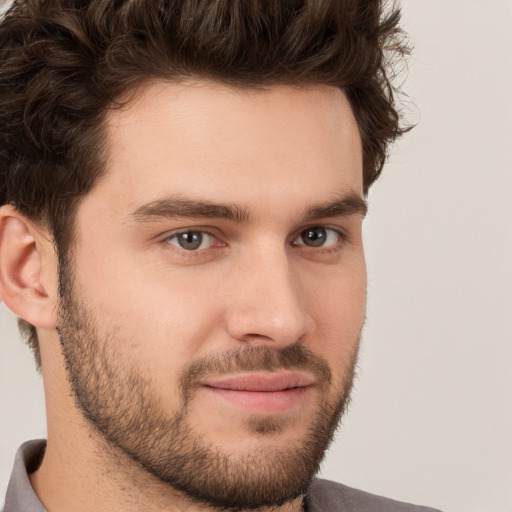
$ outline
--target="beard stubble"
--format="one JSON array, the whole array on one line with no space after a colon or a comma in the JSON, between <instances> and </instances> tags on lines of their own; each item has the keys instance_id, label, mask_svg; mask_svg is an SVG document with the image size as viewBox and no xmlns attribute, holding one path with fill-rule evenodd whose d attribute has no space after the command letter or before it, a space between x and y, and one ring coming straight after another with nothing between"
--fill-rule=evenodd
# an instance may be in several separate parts
<instances>
[{"instance_id":1,"label":"beard stubble","mask_svg":"<svg viewBox=\"0 0 512 512\"><path fill-rule=\"evenodd\" d=\"M354 348L347 357L344 373L335 385L327 362L298 342L278 351L264 346L243 346L224 353L205 356L190 362L182 370L179 381L181 407L172 414L166 409L148 372L131 364L123 352L126 342L115 328L99 332L98 319L78 297L69 267L62 265L60 275L59 339L76 405L93 428L114 451L119 450L140 467L191 500L223 510L236 511L269 507L278 507L303 495L317 472L348 402L356 365L359 340L349 340ZM299 442L270 450L237 451L236 446L228 454L191 427L187 417L200 379L210 374L280 370L305 370L315 375L320 398L306 433ZM249 416L244 426L247 435L265 437L276 436L285 429L293 427L281 416Z\"/></svg>"}]
</instances>

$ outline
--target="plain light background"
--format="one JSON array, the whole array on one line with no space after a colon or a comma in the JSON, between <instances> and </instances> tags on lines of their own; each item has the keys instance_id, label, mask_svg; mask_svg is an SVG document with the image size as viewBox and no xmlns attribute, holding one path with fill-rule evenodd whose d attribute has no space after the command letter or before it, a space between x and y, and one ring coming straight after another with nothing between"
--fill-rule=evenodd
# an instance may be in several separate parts
<instances>
[{"instance_id":1,"label":"plain light background","mask_svg":"<svg viewBox=\"0 0 512 512\"><path fill-rule=\"evenodd\" d=\"M416 45L405 89L415 104L410 117L419 124L394 150L393 156L370 195L371 210L365 228L369 277L368 318L352 406L322 467L321 476L401 500L435 506L447 512L512 512L512 151L512 0L403 0L404 26ZM45 436L44 402L41 379L35 372L30 351L18 341L14 316L0 306L0 496L4 495L15 451L25 439Z\"/></svg>"}]
</instances>

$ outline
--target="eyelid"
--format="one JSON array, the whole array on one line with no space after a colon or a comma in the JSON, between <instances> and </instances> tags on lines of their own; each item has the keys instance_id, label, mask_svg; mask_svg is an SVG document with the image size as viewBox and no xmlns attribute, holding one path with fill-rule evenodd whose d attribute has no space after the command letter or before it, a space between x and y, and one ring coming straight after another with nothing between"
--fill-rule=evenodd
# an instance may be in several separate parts
<instances>
[{"instance_id":1,"label":"eyelid","mask_svg":"<svg viewBox=\"0 0 512 512\"><path fill-rule=\"evenodd\" d=\"M216 227L204 226L192 226L176 229L167 233L161 238L161 242L167 246L171 245L173 250L190 257L201 255L213 248L222 248L228 245L223 239L223 233L219 231ZM290 243L293 246L308 250L317 251L334 250L343 244L349 237L345 229L338 226L320 224L312 224L305 227L301 227L293 236ZM170 239L175 239L181 234L190 232L201 233L209 237L211 241L210 246L199 249L187 249L180 247L178 243L170 243ZM300 237L305 231L316 228L323 228L329 235L335 234L337 238L336 242L316 247L306 245Z\"/></svg>"},{"instance_id":2,"label":"eyelid","mask_svg":"<svg viewBox=\"0 0 512 512\"><path fill-rule=\"evenodd\" d=\"M348 239L346 231L339 227L335 227L327 225L318 224L314 224L301 229L294 237L292 241L292 245L297 246L305 247L309 249L318 251L324 249L331 249L340 244ZM324 229L329 232L335 233L338 237L337 243L315 247L306 245L301 239L301 235L306 231L315 229L316 228L320 228ZM301 242L297 242L298 239Z\"/></svg>"},{"instance_id":3,"label":"eyelid","mask_svg":"<svg viewBox=\"0 0 512 512\"><path fill-rule=\"evenodd\" d=\"M168 233L162 238L162 242L167 245L172 245L174 249L189 256L209 250L218 243L218 247L224 247L226 244L220 239L218 234L214 234L212 228L208 228L201 226L192 226L190 227L177 229ZM199 249L190 249L188 250L176 244L170 242L170 240L175 239L182 233L200 233L204 236L210 237L211 243L208 247Z\"/></svg>"}]
</instances>

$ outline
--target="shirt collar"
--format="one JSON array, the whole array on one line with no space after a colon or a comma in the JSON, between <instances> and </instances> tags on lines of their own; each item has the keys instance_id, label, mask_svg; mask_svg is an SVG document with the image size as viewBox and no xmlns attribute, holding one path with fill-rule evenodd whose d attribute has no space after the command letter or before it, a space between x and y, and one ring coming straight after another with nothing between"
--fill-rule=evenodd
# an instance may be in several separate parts
<instances>
[{"instance_id":1,"label":"shirt collar","mask_svg":"<svg viewBox=\"0 0 512 512\"><path fill-rule=\"evenodd\" d=\"M42 459L46 445L46 440L33 440L25 443L19 448L16 454L13 468L7 489L5 501L4 512L47 512L35 493L31 485L28 474L37 469Z\"/></svg>"},{"instance_id":2,"label":"shirt collar","mask_svg":"<svg viewBox=\"0 0 512 512\"><path fill-rule=\"evenodd\" d=\"M5 504L3 512L47 512L47 511L36 495L31 485L29 478L29 474L38 468L43 458L46 447L46 440L33 440L24 443L18 450L16 454L13 468L7 489ZM306 511L313 512L318 509L314 503L312 503L306 498L304 505Z\"/></svg>"}]
</instances>

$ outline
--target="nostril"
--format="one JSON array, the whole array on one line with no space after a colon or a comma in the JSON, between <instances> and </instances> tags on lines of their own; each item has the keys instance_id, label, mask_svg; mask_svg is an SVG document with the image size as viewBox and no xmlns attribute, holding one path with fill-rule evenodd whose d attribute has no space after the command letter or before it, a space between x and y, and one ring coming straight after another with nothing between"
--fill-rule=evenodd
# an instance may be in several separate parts
<instances>
[{"instance_id":1,"label":"nostril","mask_svg":"<svg viewBox=\"0 0 512 512\"><path fill-rule=\"evenodd\" d=\"M229 314L227 320L227 329L231 337L237 340L254 344L270 344L281 346L292 344L303 338L307 333L310 320L306 312L302 311L291 314L284 312L281 314L272 314L264 309L255 309L251 312L247 311L241 311L234 308Z\"/></svg>"}]
</instances>

